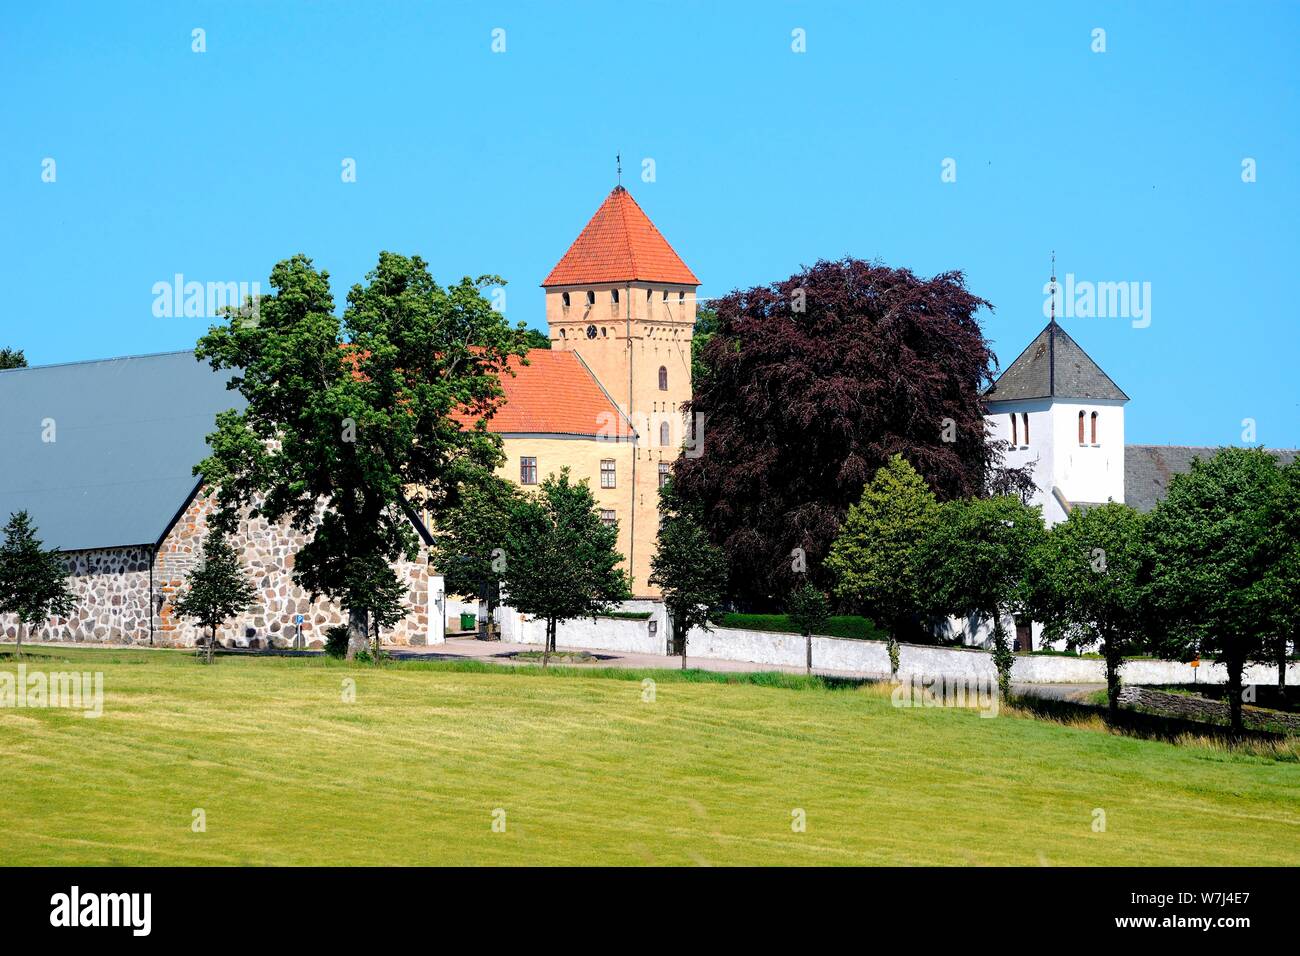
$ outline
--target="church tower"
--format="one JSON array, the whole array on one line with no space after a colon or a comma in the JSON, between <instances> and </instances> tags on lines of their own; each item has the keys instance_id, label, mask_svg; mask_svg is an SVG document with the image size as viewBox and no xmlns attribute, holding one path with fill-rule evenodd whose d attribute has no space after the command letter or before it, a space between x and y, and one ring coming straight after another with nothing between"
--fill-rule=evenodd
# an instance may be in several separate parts
<instances>
[{"instance_id":1,"label":"church tower","mask_svg":"<svg viewBox=\"0 0 1300 956\"><path fill-rule=\"evenodd\" d=\"M634 582L645 581L657 531L658 489L684 445L691 441L681 408L691 397L691 344L696 314L696 288L701 284L625 188L616 186L543 282L551 349L576 353L614 403L629 418L636 433L631 503L626 519L633 523L630 562ZM640 597L645 587L633 584Z\"/></svg>"}]
</instances>

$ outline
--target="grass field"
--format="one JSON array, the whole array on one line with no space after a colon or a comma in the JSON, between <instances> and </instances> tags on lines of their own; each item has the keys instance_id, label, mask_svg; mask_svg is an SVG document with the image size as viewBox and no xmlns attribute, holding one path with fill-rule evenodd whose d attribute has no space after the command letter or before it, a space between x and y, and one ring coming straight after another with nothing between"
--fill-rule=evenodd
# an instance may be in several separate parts
<instances>
[{"instance_id":1,"label":"grass field","mask_svg":"<svg viewBox=\"0 0 1300 956\"><path fill-rule=\"evenodd\" d=\"M895 709L881 688L834 689L783 675L725 685L719 677L656 671L654 702L643 702L642 674L603 675L498 671L486 665L399 664L377 669L312 659L225 658L206 668L188 654L160 651L40 650L27 654L27 667L103 671L105 712L97 720L56 709L0 709L0 749L5 761L0 809L0 862L7 864L1287 864L1300 864L1300 764L1199 746L1180 747L1013 715L987 719L962 709ZM192 832L193 810L204 810L207 832ZM806 832L791 831L795 808L806 812ZM1106 832L1093 832L1094 808L1106 811ZM345 678L355 680L355 703L341 701ZM505 810L506 832L491 829L496 809Z\"/></svg>"}]
</instances>

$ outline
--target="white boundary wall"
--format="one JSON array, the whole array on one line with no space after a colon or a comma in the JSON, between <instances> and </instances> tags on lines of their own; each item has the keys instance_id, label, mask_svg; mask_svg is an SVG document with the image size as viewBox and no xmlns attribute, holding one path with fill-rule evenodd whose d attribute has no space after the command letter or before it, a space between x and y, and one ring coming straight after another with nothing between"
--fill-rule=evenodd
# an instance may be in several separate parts
<instances>
[{"instance_id":1,"label":"white boundary wall","mask_svg":"<svg viewBox=\"0 0 1300 956\"><path fill-rule=\"evenodd\" d=\"M627 602L621 610L652 612L649 620L631 620L614 618L579 619L560 624L556 645L561 648L666 656L668 627L662 603L647 601ZM804 668L806 661L805 639L797 634L716 627L710 631L692 630L688 644L688 665L691 658L737 661L779 667ZM981 649L904 644L900 645L900 676L996 678L991 654ZM813 636L813 664L815 671L874 677L889 677L889 659L884 642ZM1100 683L1105 681L1104 662L1098 658L1045 655L1017 655L1013 667L1013 680L1026 683ZM1193 669L1188 663L1154 660L1131 660L1121 670L1122 681L1135 684L1226 683L1226 668L1208 661ZM546 623L525 617L509 607L497 609L503 642L542 645ZM1245 671L1245 683L1276 684L1276 666L1250 665ZM1300 684L1300 664L1291 663L1287 671L1287 684Z\"/></svg>"}]
</instances>

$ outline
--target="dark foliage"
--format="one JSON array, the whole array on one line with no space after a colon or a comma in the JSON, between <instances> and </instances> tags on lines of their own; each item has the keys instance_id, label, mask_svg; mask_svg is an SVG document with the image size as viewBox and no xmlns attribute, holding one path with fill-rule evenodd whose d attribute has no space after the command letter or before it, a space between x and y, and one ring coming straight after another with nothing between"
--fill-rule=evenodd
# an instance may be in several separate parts
<instances>
[{"instance_id":1,"label":"dark foliage","mask_svg":"<svg viewBox=\"0 0 1300 956\"><path fill-rule=\"evenodd\" d=\"M905 270L853 259L818 264L777 284L733 292L715 302L714 328L698 359L706 371L697 377L691 411L703 417L702 455L680 459L675 469L681 493L701 503L709 535L726 550L731 568L731 594L748 607L771 608L799 579L791 551L802 547L814 582L823 583L820 564L845 514L876 470L894 454L906 456L941 500L984 493L998 456L987 440L980 393L992 376L994 358L974 316L987 302L968 291L960 272L922 279Z\"/></svg>"}]
</instances>

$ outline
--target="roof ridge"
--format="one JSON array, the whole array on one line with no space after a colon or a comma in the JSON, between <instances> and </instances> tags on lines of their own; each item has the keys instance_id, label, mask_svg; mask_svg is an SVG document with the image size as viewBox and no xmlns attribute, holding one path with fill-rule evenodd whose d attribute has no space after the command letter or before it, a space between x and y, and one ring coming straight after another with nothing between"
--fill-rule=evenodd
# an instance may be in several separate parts
<instances>
[{"instance_id":1,"label":"roof ridge","mask_svg":"<svg viewBox=\"0 0 1300 956\"><path fill-rule=\"evenodd\" d=\"M47 369L107 363L111 362L186 354L194 354L194 348L160 352L135 354L92 359L86 359L27 366L18 368L0 369L0 375L9 372L27 372Z\"/></svg>"}]
</instances>

